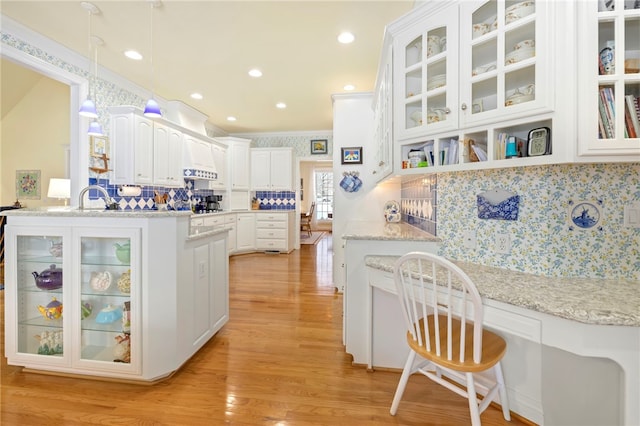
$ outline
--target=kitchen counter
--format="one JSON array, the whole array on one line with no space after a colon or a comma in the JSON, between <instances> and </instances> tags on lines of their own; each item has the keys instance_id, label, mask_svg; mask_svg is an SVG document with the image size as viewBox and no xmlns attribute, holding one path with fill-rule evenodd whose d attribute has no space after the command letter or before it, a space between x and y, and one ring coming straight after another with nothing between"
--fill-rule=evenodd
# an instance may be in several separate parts
<instances>
[{"instance_id":1,"label":"kitchen counter","mask_svg":"<svg viewBox=\"0 0 640 426\"><path fill-rule=\"evenodd\" d=\"M346 240L369 240L386 241L441 242L441 239L433 235L423 231L415 227L402 222L398 223L388 223L377 221L350 221L347 226L348 231L341 237Z\"/></svg>"},{"instance_id":2,"label":"kitchen counter","mask_svg":"<svg viewBox=\"0 0 640 426\"><path fill-rule=\"evenodd\" d=\"M193 213L189 210L184 211L168 210L164 211L152 210L107 210L87 209L81 210L76 207L48 207L44 208L32 208L2 211L0 215L11 216L30 216L53 217L100 217L146 218L176 217L185 216L189 216Z\"/></svg>"},{"instance_id":3,"label":"kitchen counter","mask_svg":"<svg viewBox=\"0 0 640 426\"><path fill-rule=\"evenodd\" d=\"M452 261L471 277L483 298L502 302L539 312L589 324L633 326L640 327L640 282L632 280L609 280L593 278L562 278L542 276L464 262ZM365 266L391 273L395 262L399 256L366 256Z\"/></svg>"}]
</instances>

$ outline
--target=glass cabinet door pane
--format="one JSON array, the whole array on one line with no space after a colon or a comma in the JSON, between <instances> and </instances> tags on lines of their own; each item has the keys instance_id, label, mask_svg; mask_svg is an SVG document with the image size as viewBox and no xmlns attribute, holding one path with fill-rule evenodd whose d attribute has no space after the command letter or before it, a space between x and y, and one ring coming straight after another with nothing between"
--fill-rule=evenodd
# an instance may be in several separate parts
<instances>
[{"instance_id":1,"label":"glass cabinet door pane","mask_svg":"<svg viewBox=\"0 0 640 426\"><path fill-rule=\"evenodd\" d=\"M47 235L41 236L17 235L17 246L16 291L17 297L17 353L36 354L60 357L64 354L63 339L63 250L63 239L61 235Z\"/></svg>"},{"instance_id":2,"label":"glass cabinet door pane","mask_svg":"<svg viewBox=\"0 0 640 426\"><path fill-rule=\"evenodd\" d=\"M81 359L95 361L130 363L130 316L131 272L130 259L131 242L129 238L107 237L81 237L81 269L80 273L81 281L81 330L80 334L81 346Z\"/></svg>"}]
</instances>

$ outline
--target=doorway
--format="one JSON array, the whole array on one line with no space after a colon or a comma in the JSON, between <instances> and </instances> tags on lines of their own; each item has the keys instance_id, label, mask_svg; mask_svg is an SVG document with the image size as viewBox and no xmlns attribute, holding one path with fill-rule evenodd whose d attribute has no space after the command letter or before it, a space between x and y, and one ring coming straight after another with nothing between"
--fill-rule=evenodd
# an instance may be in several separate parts
<instances>
[{"instance_id":1,"label":"doorway","mask_svg":"<svg viewBox=\"0 0 640 426\"><path fill-rule=\"evenodd\" d=\"M301 214L309 211L312 202L316 203L315 210L312 221L312 231L332 231L333 213L333 179L332 160L300 159L299 164L300 190L300 197L299 202Z\"/></svg>"}]
</instances>

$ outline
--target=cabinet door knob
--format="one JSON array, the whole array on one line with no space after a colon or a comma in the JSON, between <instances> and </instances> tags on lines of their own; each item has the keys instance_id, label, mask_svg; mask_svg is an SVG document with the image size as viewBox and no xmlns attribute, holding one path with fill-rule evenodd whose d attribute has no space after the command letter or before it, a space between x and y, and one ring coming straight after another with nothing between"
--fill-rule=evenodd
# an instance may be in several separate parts
<instances>
[{"instance_id":1,"label":"cabinet door knob","mask_svg":"<svg viewBox=\"0 0 640 426\"><path fill-rule=\"evenodd\" d=\"M467 107L466 103L462 103L461 106L461 108L463 111L467 109Z\"/></svg>"}]
</instances>

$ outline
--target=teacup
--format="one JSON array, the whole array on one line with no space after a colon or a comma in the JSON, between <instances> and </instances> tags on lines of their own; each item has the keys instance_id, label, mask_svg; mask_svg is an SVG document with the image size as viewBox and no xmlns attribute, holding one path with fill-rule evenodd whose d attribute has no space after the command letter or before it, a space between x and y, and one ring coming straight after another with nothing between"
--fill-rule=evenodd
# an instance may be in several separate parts
<instances>
[{"instance_id":1,"label":"teacup","mask_svg":"<svg viewBox=\"0 0 640 426\"><path fill-rule=\"evenodd\" d=\"M535 47L535 41L532 39L528 39L519 42L515 44L514 49L515 50L517 50L527 48L531 48Z\"/></svg>"},{"instance_id":2,"label":"teacup","mask_svg":"<svg viewBox=\"0 0 640 426\"><path fill-rule=\"evenodd\" d=\"M427 113L427 123L435 123L446 120L446 110L442 108L430 108Z\"/></svg>"}]
</instances>

